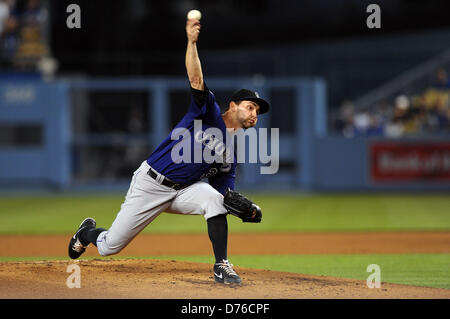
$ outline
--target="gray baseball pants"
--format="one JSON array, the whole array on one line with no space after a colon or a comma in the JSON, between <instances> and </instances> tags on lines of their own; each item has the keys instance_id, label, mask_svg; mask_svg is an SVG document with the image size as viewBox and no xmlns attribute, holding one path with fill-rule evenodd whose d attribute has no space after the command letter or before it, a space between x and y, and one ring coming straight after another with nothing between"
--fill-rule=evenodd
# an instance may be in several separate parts
<instances>
[{"instance_id":1,"label":"gray baseball pants","mask_svg":"<svg viewBox=\"0 0 450 319\"><path fill-rule=\"evenodd\" d=\"M104 256L116 254L129 244L132 239L137 235L150 223L163 212L181 214L197 215L202 214L206 220L210 218L227 212L223 205L223 195L213 188L210 184L200 181L178 191L166 186L160 184L164 176L158 174L156 180L149 176L147 173L150 167L145 160L141 165L134 173L128 191L114 222L108 230L101 233L97 239L97 248L100 255Z\"/></svg>"}]
</instances>

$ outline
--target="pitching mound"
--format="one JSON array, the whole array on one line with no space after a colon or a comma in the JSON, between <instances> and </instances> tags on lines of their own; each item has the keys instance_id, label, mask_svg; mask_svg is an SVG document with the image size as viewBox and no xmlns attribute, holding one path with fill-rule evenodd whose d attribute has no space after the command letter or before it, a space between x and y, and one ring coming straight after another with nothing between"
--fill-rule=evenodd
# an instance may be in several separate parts
<instances>
[{"instance_id":1,"label":"pitching mound","mask_svg":"<svg viewBox=\"0 0 450 319\"><path fill-rule=\"evenodd\" d=\"M383 283L380 289L369 289L364 281L288 273L235 267L243 280L242 286L227 286L215 283L212 274L212 266L207 264L177 261L149 260L126 260L97 259L88 261L68 261L10 262L0 263L0 299L16 298L92 299L126 298L189 299L201 298L216 299L290 299L313 298L450 298L450 290L407 286ZM68 266L73 264L78 265L80 270L80 288L68 288L67 279L72 273L67 272Z\"/></svg>"},{"instance_id":2,"label":"pitching mound","mask_svg":"<svg viewBox=\"0 0 450 319\"><path fill-rule=\"evenodd\" d=\"M255 254L268 255L291 254L361 254L422 253L450 253L450 232L350 232L348 233L287 233L237 234L233 233L229 235L229 256L238 255L251 255ZM207 233L197 234L139 234L118 256L196 255L212 255L212 248ZM18 257L31 256L56 256L67 256L67 246L72 234L66 235L0 235L0 256ZM91 245L83 256L98 256L97 250Z\"/></svg>"}]
</instances>

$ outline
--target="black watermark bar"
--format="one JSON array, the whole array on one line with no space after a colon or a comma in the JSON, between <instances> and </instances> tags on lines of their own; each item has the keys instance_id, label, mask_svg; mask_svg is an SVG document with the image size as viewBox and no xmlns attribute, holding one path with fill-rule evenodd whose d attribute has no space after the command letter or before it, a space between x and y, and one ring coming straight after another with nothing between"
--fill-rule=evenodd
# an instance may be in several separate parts
<instances>
[{"instance_id":1,"label":"black watermark bar","mask_svg":"<svg viewBox=\"0 0 450 319\"><path fill-rule=\"evenodd\" d=\"M387 310L401 311L403 315L416 315L421 311L431 309L438 314L440 310L448 310L450 305L450 299L78 299L74 300L64 299L19 299L7 300L0 300L0 305L5 312L9 307L16 314L22 310L26 313L30 309L38 313L52 308L57 315L57 309L83 309L83 312L89 311L100 311L101 315L116 314L118 309L151 309L153 314L160 313L166 318L283 318L297 318L310 311L316 317L327 315L347 314L347 317L353 317L352 313L357 317L361 317L365 311L376 312Z\"/></svg>"}]
</instances>

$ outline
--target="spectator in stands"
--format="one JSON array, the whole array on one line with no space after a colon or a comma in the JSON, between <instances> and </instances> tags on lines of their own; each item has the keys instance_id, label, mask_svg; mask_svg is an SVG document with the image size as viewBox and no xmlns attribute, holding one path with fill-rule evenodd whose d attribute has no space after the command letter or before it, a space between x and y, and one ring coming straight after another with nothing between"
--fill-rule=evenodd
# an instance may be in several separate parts
<instances>
[{"instance_id":1,"label":"spectator in stands","mask_svg":"<svg viewBox=\"0 0 450 319\"><path fill-rule=\"evenodd\" d=\"M338 117L337 122L337 130L339 130L344 136L349 137L353 137L354 133L354 124L353 126L354 118L354 107L351 101L347 100L342 103L342 104L340 108Z\"/></svg>"},{"instance_id":2,"label":"spectator in stands","mask_svg":"<svg viewBox=\"0 0 450 319\"><path fill-rule=\"evenodd\" d=\"M409 98L405 95L401 95L396 98L396 103L394 115L393 120L394 123L398 123L403 126L403 134L411 134L417 132L418 128L417 122L411 107Z\"/></svg>"},{"instance_id":3,"label":"spectator in stands","mask_svg":"<svg viewBox=\"0 0 450 319\"><path fill-rule=\"evenodd\" d=\"M429 127L427 125L427 113L426 100L424 96L425 95L419 95L411 98L411 115L413 119L415 122L416 128L415 133L418 134L423 134L429 131Z\"/></svg>"},{"instance_id":4,"label":"spectator in stands","mask_svg":"<svg viewBox=\"0 0 450 319\"><path fill-rule=\"evenodd\" d=\"M3 32L4 26L6 23L6 21L9 17L10 12L10 8L9 3L5 0L0 0L0 36Z\"/></svg>"},{"instance_id":5,"label":"spectator in stands","mask_svg":"<svg viewBox=\"0 0 450 319\"><path fill-rule=\"evenodd\" d=\"M36 69L37 64L40 59L48 55L48 47L44 37L44 25L47 19L47 13L39 0L28 0L24 11L22 12L21 19L20 42L15 57L15 66L21 69Z\"/></svg>"},{"instance_id":6,"label":"spectator in stands","mask_svg":"<svg viewBox=\"0 0 450 319\"><path fill-rule=\"evenodd\" d=\"M390 120L393 116L393 108L391 104L387 101L386 100L382 100L379 104L376 105L375 110L377 110L372 112L376 112L379 117L379 119L382 125L384 125L390 121Z\"/></svg>"},{"instance_id":7,"label":"spectator in stands","mask_svg":"<svg viewBox=\"0 0 450 319\"><path fill-rule=\"evenodd\" d=\"M383 123L382 118L380 115L376 114L370 114L370 121L369 126L367 130L367 136L382 136L384 132L384 127Z\"/></svg>"},{"instance_id":8,"label":"spectator in stands","mask_svg":"<svg viewBox=\"0 0 450 319\"><path fill-rule=\"evenodd\" d=\"M405 129L404 124L407 119L409 106L409 100L405 95L401 95L396 98L395 103L394 111L392 117L385 127L384 132L386 136L395 138L401 136L405 133Z\"/></svg>"},{"instance_id":9,"label":"spectator in stands","mask_svg":"<svg viewBox=\"0 0 450 319\"><path fill-rule=\"evenodd\" d=\"M19 22L16 15L15 4L15 0L0 0L0 58L1 66L9 66L14 55L16 51L18 40Z\"/></svg>"},{"instance_id":10,"label":"spectator in stands","mask_svg":"<svg viewBox=\"0 0 450 319\"><path fill-rule=\"evenodd\" d=\"M435 88L440 89L449 89L450 87L450 80L448 77L447 71L445 69L441 68L436 73L436 81L434 85Z\"/></svg>"},{"instance_id":11,"label":"spectator in stands","mask_svg":"<svg viewBox=\"0 0 450 319\"><path fill-rule=\"evenodd\" d=\"M355 115L354 120L354 136L363 136L367 135L371 122L371 119L369 115L366 111L364 111Z\"/></svg>"},{"instance_id":12,"label":"spectator in stands","mask_svg":"<svg viewBox=\"0 0 450 319\"><path fill-rule=\"evenodd\" d=\"M363 136L384 135L388 137L399 137L409 135L445 133L450 133L450 82L446 70L442 68L436 72L436 80L431 87L427 88L420 94L413 96L401 95L397 96L393 105L391 105L385 101L373 106L370 114L363 110L355 110L351 102L346 102L341 106L339 120L341 124L341 131L345 137Z\"/></svg>"},{"instance_id":13,"label":"spectator in stands","mask_svg":"<svg viewBox=\"0 0 450 319\"><path fill-rule=\"evenodd\" d=\"M447 99L447 103L442 95L436 101L435 108L434 108L432 113L436 120L436 129L438 132L442 132L448 129L448 125L449 121L448 116L448 101Z\"/></svg>"}]
</instances>

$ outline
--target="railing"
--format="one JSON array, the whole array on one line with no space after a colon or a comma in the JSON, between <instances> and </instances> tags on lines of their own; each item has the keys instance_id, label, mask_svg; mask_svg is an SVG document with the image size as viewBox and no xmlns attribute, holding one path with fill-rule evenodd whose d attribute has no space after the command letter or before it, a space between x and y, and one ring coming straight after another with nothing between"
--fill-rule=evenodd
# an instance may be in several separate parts
<instances>
[{"instance_id":1,"label":"railing","mask_svg":"<svg viewBox=\"0 0 450 319\"><path fill-rule=\"evenodd\" d=\"M354 104L357 109L365 108L369 108L384 100L392 100L395 95L402 94L408 94L416 93L420 90L422 90L432 85L430 78L435 76L436 70L440 68L449 69L450 63L450 49L437 56L393 79L380 87L373 90L367 93L353 101Z\"/></svg>"}]
</instances>

